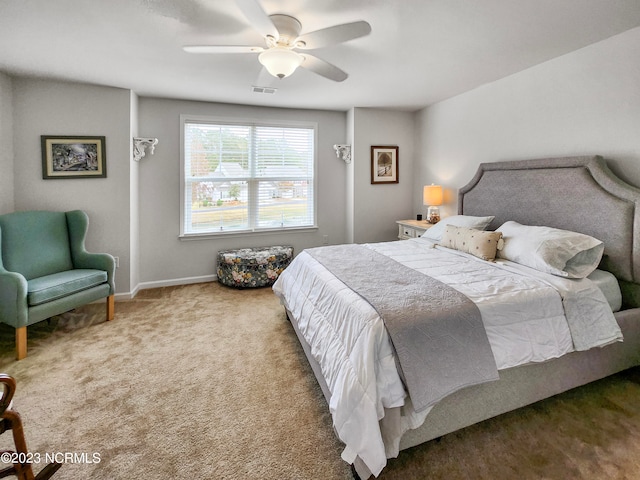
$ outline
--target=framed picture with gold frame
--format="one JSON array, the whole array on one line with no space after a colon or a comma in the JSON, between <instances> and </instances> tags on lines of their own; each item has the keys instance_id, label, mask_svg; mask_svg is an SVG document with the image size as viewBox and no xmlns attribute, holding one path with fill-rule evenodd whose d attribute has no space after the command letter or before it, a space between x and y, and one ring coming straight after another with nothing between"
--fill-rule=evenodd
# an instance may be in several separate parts
<instances>
[{"instance_id":1,"label":"framed picture with gold frame","mask_svg":"<svg viewBox=\"0 0 640 480\"><path fill-rule=\"evenodd\" d=\"M398 166L398 146L371 146L371 184L399 183Z\"/></svg>"},{"instance_id":2,"label":"framed picture with gold frame","mask_svg":"<svg viewBox=\"0 0 640 480\"><path fill-rule=\"evenodd\" d=\"M106 159L105 136L51 136L41 135L42 157L42 171L43 179L70 178L106 178Z\"/></svg>"}]
</instances>

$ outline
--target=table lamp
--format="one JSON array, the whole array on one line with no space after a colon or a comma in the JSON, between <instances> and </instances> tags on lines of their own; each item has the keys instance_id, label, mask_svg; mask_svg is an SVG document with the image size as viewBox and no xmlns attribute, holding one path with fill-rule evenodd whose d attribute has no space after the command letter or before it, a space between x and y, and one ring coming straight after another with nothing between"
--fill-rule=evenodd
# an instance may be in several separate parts
<instances>
[{"instance_id":1,"label":"table lamp","mask_svg":"<svg viewBox=\"0 0 640 480\"><path fill-rule=\"evenodd\" d=\"M440 221L439 205L442 205L443 199L443 191L442 186L433 184L424 186L423 193L423 204L428 206L427 215L427 222L434 224Z\"/></svg>"}]
</instances>

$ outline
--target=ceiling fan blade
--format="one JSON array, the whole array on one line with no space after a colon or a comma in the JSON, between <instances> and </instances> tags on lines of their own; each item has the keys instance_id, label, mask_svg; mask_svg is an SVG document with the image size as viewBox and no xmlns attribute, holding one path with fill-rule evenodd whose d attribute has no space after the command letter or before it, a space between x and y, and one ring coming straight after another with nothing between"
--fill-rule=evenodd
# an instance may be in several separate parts
<instances>
[{"instance_id":1,"label":"ceiling fan blade","mask_svg":"<svg viewBox=\"0 0 640 480\"><path fill-rule=\"evenodd\" d=\"M297 41L302 41L306 45L296 45L297 48L304 49L315 49L344 42L367 35L371 32L371 25L365 21L358 21L352 23L342 24L311 32L298 37Z\"/></svg>"},{"instance_id":2,"label":"ceiling fan blade","mask_svg":"<svg viewBox=\"0 0 640 480\"><path fill-rule=\"evenodd\" d=\"M278 30L274 25L272 21L257 0L236 0L236 3L244 15L254 28L263 36L273 36L276 40L279 36Z\"/></svg>"},{"instance_id":3,"label":"ceiling fan blade","mask_svg":"<svg viewBox=\"0 0 640 480\"><path fill-rule=\"evenodd\" d=\"M305 58L301 66L317 74L334 81L341 82L348 78L348 74L337 67L315 56L305 53L301 55Z\"/></svg>"},{"instance_id":4,"label":"ceiling fan blade","mask_svg":"<svg viewBox=\"0 0 640 480\"><path fill-rule=\"evenodd\" d=\"M189 53L203 53L207 54L216 53L258 53L264 51L264 48L255 46L247 46L225 45L193 45L191 46L184 46L183 50Z\"/></svg>"}]
</instances>

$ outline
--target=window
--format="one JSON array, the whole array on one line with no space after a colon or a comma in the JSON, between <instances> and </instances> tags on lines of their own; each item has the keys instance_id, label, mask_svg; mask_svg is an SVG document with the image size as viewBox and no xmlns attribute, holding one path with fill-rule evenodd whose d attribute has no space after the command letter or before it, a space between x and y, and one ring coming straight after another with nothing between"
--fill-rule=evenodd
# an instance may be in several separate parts
<instances>
[{"instance_id":1,"label":"window","mask_svg":"<svg viewBox=\"0 0 640 480\"><path fill-rule=\"evenodd\" d=\"M315 226L315 197L314 190L315 150L315 126L284 125L249 123L232 123L182 117L183 161L181 236L255 231L307 227Z\"/></svg>"}]
</instances>

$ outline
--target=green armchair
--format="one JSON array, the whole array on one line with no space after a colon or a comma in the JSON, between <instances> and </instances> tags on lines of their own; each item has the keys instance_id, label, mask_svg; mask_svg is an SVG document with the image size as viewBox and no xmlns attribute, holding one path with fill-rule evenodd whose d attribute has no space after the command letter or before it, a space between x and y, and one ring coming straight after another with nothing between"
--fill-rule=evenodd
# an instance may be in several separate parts
<instances>
[{"instance_id":1,"label":"green armchair","mask_svg":"<svg viewBox=\"0 0 640 480\"><path fill-rule=\"evenodd\" d=\"M112 320L114 316L114 284L115 260L110 254L89 254L85 248L85 239L88 226L88 216L81 210L66 212L30 211L12 213L0 216L0 321L16 328L16 359L21 360L27 356L27 326L86 304L106 297L106 320Z\"/></svg>"}]
</instances>

